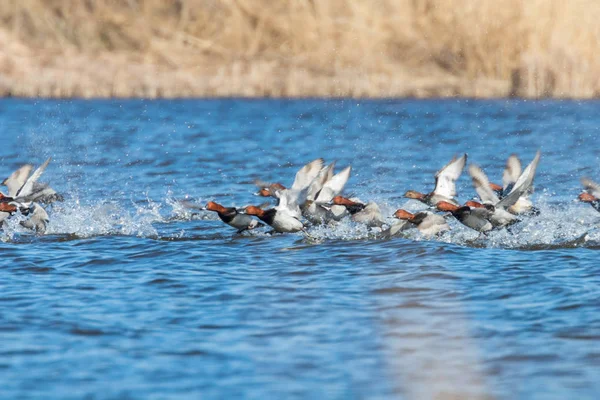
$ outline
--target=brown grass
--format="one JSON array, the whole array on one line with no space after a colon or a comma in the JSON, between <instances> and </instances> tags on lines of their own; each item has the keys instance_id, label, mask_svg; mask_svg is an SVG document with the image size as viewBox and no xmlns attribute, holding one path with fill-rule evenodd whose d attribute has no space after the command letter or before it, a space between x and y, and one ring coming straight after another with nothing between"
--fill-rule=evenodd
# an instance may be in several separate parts
<instances>
[{"instance_id":1,"label":"brown grass","mask_svg":"<svg viewBox=\"0 0 600 400\"><path fill-rule=\"evenodd\" d=\"M600 86L600 3L592 0L340 0L3 0L0 10L0 94L21 96L88 97L289 96L343 96L366 97L409 96L540 97L599 97Z\"/></svg>"}]
</instances>

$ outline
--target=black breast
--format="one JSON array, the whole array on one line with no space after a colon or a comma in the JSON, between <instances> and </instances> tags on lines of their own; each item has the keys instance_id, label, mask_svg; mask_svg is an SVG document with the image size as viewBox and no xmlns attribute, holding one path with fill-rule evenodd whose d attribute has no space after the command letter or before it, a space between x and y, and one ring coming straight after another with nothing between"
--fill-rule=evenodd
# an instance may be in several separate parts
<instances>
[{"instance_id":1,"label":"black breast","mask_svg":"<svg viewBox=\"0 0 600 400\"><path fill-rule=\"evenodd\" d=\"M235 208L231 207L225 209L225 212L218 212L218 215L221 220L226 223L230 223L235 217L237 215L237 211Z\"/></svg>"},{"instance_id":2,"label":"black breast","mask_svg":"<svg viewBox=\"0 0 600 400\"><path fill-rule=\"evenodd\" d=\"M363 210L366 206L367 205L363 204L358 203L356 204L346 206L347 209L350 214L353 215Z\"/></svg>"},{"instance_id":3,"label":"black breast","mask_svg":"<svg viewBox=\"0 0 600 400\"><path fill-rule=\"evenodd\" d=\"M415 214L413 218L409 220L408 221L416 225L422 224L423 220L429 215L425 212L420 212L416 214Z\"/></svg>"},{"instance_id":4,"label":"black breast","mask_svg":"<svg viewBox=\"0 0 600 400\"><path fill-rule=\"evenodd\" d=\"M259 217L260 219L269 225L272 225L274 219L277 211L276 209L268 209L267 211L266 209L263 215L264 216Z\"/></svg>"},{"instance_id":5,"label":"black breast","mask_svg":"<svg viewBox=\"0 0 600 400\"><path fill-rule=\"evenodd\" d=\"M466 206L463 206L457 209L453 212L452 213L458 220L462 220L468 216L470 215L471 211L470 207Z\"/></svg>"}]
</instances>

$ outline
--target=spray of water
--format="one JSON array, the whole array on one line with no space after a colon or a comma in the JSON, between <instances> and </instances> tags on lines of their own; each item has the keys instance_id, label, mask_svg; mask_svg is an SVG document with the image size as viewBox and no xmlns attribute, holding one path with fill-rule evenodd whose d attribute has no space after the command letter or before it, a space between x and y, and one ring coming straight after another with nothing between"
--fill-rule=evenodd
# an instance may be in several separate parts
<instances>
[{"instance_id":1,"label":"spray of water","mask_svg":"<svg viewBox=\"0 0 600 400\"><path fill-rule=\"evenodd\" d=\"M316 243L331 240L377 240L401 237L416 241L430 240L467 246L521 249L536 249L581 247L600 248L600 214L582 203L551 204L546 197L540 196L536 204L540 211L539 216L523 216L520 222L508 228L493 231L484 236L465 227L449 216L448 221L452 230L434 238L423 236L416 228L391 235L388 228L399 221L391 217L396 208L416 208L413 201L395 207L384 201L378 201L387 225L381 228L370 228L352 221L348 218L334 224L310 226L305 234L299 232L298 236L305 235L307 240ZM198 220L218 221L217 213L191 209L168 194L164 203L147 199L141 202L119 202L102 200L83 204L77 197L49 207L50 221L45 236L50 237L86 238L109 235L132 236L160 239L172 238L173 233L161 233L161 225ZM25 217L18 215L7 220L0 237L4 241L17 241L21 237L33 234L19 224ZM271 229L267 227L245 233L245 236L263 236ZM184 229L177 233L177 237L185 237L186 233ZM201 205L201 200L187 200ZM231 229L223 224L228 234Z\"/></svg>"}]
</instances>

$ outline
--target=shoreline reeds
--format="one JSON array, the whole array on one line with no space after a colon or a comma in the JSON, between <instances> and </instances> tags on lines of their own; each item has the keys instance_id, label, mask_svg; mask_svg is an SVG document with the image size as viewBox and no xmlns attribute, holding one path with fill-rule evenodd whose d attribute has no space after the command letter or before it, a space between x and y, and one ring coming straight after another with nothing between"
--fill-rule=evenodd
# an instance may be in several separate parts
<instances>
[{"instance_id":1,"label":"shoreline reeds","mask_svg":"<svg viewBox=\"0 0 600 400\"><path fill-rule=\"evenodd\" d=\"M600 96L600 3L583 0L506 0L499 2L488 0L67 0L5 0L0 9L0 95L27 97L333 97L454 97L595 98Z\"/></svg>"}]
</instances>

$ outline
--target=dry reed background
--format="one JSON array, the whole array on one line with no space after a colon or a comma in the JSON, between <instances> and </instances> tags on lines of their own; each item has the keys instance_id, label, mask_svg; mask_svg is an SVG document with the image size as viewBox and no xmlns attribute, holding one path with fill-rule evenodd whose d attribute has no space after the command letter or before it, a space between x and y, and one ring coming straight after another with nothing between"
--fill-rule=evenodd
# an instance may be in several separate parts
<instances>
[{"instance_id":1,"label":"dry reed background","mask_svg":"<svg viewBox=\"0 0 600 400\"><path fill-rule=\"evenodd\" d=\"M400 96L545 97L598 98L600 91L600 2L592 0L154 0L2 0L0 7L0 96L81 97L298 96L327 96L382 97Z\"/></svg>"}]
</instances>

